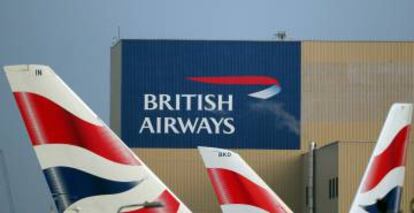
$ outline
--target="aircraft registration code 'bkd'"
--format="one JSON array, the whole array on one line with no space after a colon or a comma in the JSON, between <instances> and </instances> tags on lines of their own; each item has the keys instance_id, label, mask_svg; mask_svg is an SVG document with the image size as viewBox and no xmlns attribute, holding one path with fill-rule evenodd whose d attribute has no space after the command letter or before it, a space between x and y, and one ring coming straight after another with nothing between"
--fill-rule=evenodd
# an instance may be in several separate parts
<instances>
[{"instance_id":1,"label":"aircraft registration code 'bkd'","mask_svg":"<svg viewBox=\"0 0 414 213\"><path fill-rule=\"evenodd\" d=\"M231 157L231 152L218 152L218 157Z\"/></svg>"}]
</instances>

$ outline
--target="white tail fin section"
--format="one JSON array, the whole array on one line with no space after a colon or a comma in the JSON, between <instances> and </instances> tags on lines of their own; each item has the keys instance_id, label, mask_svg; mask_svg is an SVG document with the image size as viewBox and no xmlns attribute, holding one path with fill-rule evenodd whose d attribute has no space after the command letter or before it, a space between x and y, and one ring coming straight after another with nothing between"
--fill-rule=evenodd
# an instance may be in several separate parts
<instances>
[{"instance_id":1,"label":"white tail fin section","mask_svg":"<svg viewBox=\"0 0 414 213\"><path fill-rule=\"evenodd\" d=\"M38 65L17 65L15 66L5 66L5 71L35 151L59 211L64 212L111 213L117 212L128 213L163 212L191 212L158 178L96 115L48 66Z\"/></svg>"},{"instance_id":2,"label":"white tail fin section","mask_svg":"<svg viewBox=\"0 0 414 213\"><path fill-rule=\"evenodd\" d=\"M382 130L359 187L353 202L350 212L354 213L365 212L399 212L401 192L403 187L405 171L405 165L409 135L411 123L413 108L412 104L401 104L399 103L392 106L389 113Z\"/></svg>"},{"instance_id":3,"label":"white tail fin section","mask_svg":"<svg viewBox=\"0 0 414 213\"><path fill-rule=\"evenodd\" d=\"M292 212L287 206L271 189L254 171L238 154L228 150L216 148L204 147L198 147L200 153L208 172L209 177L217 197L222 210L225 213L269 212L276 213L290 213Z\"/></svg>"}]
</instances>

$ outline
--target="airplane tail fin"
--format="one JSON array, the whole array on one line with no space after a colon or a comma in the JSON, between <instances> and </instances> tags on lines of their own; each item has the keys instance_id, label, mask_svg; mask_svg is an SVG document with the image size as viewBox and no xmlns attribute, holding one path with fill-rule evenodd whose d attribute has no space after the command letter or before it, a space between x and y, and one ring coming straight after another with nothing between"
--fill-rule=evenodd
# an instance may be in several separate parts
<instances>
[{"instance_id":1,"label":"airplane tail fin","mask_svg":"<svg viewBox=\"0 0 414 213\"><path fill-rule=\"evenodd\" d=\"M387 118L385 122L374 150L364 174L358 190L354 199L350 212L399 212L401 192L403 187L405 170L405 165L410 127L411 123L413 108L413 104L402 104L398 103L393 105L390 110Z\"/></svg>"},{"instance_id":2,"label":"airplane tail fin","mask_svg":"<svg viewBox=\"0 0 414 213\"><path fill-rule=\"evenodd\" d=\"M218 199L221 208L224 213L253 212L291 213L292 211L287 206L271 189L254 171L238 154L228 150L216 148L204 147L198 147L200 153L207 169L210 180Z\"/></svg>"},{"instance_id":3,"label":"airplane tail fin","mask_svg":"<svg viewBox=\"0 0 414 213\"><path fill-rule=\"evenodd\" d=\"M165 186L158 178L99 118L53 71L50 67L41 65L15 65L4 67L10 85L36 154L59 212L74 210L78 212L98 213L111 213L118 212L129 213L156 212L160 211L175 212L189 212L188 208ZM153 207L153 203L159 204L157 208L147 208L147 206ZM121 208L130 205L134 205L129 208Z\"/></svg>"}]
</instances>

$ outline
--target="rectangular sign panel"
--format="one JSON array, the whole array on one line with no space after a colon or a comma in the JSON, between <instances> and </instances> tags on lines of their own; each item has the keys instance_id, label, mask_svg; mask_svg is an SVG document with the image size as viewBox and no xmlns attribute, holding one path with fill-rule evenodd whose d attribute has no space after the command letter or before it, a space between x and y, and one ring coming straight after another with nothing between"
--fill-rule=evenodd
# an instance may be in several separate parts
<instances>
[{"instance_id":1,"label":"rectangular sign panel","mask_svg":"<svg viewBox=\"0 0 414 213\"><path fill-rule=\"evenodd\" d=\"M240 41L180 41L158 40L122 40L121 119L121 136L130 147L194 148L200 145L229 148L276 149L300 149L300 90L301 86L300 71L300 42L262 42Z\"/></svg>"}]
</instances>

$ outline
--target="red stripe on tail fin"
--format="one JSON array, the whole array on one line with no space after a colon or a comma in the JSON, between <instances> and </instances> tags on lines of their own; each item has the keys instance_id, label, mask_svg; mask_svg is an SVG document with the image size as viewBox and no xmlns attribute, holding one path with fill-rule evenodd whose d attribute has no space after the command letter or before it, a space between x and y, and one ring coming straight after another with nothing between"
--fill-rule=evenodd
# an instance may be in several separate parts
<instances>
[{"instance_id":1,"label":"red stripe on tail fin","mask_svg":"<svg viewBox=\"0 0 414 213\"><path fill-rule=\"evenodd\" d=\"M406 151L408 144L408 137L410 126L406 126L398 132L398 133L394 138L391 144L379 155L374 158L370 168L369 167L368 175L366 181L363 186L362 192L366 192L374 188L384 177L387 174L393 169L397 167L403 166L405 163L406 155Z\"/></svg>"},{"instance_id":2,"label":"red stripe on tail fin","mask_svg":"<svg viewBox=\"0 0 414 213\"><path fill-rule=\"evenodd\" d=\"M117 137L105 126L97 126L79 118L66 110L57 104L48 99L36 94L25 92L15 92L14 95L27 129L33 145L52 144L68 144L78 146L86 149L105 158L121 164L136 165L140 165L140 162L132 154L128 148L122 145Z\"/></svg>"},{"instance_id":3,"label":"red stripe on tail fin","mask_svg":"<svg viewBox=\"0 0 414 213\"><path fill-rule=\"evenodd\" d=\"M235 172L226 169L212 168L208 168L208 174L218 198L220 205L227 204L244 204L254 206L265 210L274 213L285 213L283 207L279 204L277 199L270 193L265 189L241 175Z\"/></svg>"}]
</instances>

